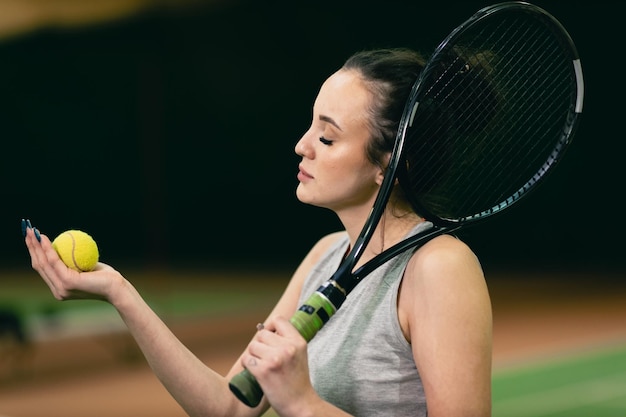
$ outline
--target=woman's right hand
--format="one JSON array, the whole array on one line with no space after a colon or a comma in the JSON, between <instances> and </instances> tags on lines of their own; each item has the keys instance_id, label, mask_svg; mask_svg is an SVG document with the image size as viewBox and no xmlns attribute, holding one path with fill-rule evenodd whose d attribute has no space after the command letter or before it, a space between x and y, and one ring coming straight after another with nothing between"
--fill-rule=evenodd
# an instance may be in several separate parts
<instances>
[{"instance_id":1,"label":"woman's right hand","mask_svg":"<svg viewBox=\"0 0 626 417\"><path fill-rule=\"evenodd\" d=\"M32 268L38 272L50 289L54 297L59 300L82 299L93 299L111 301L112 294L119 285L123 284L124 280L120 273L108 265L99 262L93 271L87 272L79 272L69 268L62 261L53 247L49 238L31 226L29 221L25 221L24 233L26 245L30 254Z\"/></svg>"}]
</instances>

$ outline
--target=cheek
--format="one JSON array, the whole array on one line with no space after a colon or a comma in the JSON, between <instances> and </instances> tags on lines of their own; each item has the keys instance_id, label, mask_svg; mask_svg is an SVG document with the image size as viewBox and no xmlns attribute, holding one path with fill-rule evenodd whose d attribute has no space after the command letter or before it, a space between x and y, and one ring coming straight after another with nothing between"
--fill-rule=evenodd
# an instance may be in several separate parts
<instances>
[{"instance_id":1,"label":"cheek","mask_svg":"<svg viewBox=\"0 0 626 417\"><path fill-rule=\"evenodd\" d=\"M374 166L366 160L353 160L351 162L344 160L340 163L336 163L329 167L329 172L333 172L333 176L335 180L336 185L340 187L348 187L352 189L356 192L364 192L369 193L373 190L377 189L379 186L380 169Z\"/></svg>"},{"instance_id":2,"label":"cheek","mask_svg":"<svg viewBox=\"0 0 626 417\"><path fill-rule=\"evenodd\" d=\"M346 175L351 175L356 176L363 180L374 181L377 176L381 171L378 167L372 164L364 155L360 156L353 155L347 155L339 161L336 161L333 165L336 170L341 171Z\"/></svg>"}]
</instances>

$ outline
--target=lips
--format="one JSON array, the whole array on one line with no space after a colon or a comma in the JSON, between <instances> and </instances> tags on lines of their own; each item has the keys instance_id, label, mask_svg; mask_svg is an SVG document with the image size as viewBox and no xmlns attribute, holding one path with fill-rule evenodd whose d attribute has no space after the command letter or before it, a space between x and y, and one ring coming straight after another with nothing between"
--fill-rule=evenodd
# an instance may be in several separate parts
<instances>
[{"instance_id":1,"label":"lips","mask_svg":"<svg viewBox=\"0 0 626 417\"><path fill-rule=\"evenodd\" d=\"M299 181L303 181L314 178L313 177L311 174L310 174L300 166L298 167L299 171L297 175Z\"/></svg>"}]
</instances>

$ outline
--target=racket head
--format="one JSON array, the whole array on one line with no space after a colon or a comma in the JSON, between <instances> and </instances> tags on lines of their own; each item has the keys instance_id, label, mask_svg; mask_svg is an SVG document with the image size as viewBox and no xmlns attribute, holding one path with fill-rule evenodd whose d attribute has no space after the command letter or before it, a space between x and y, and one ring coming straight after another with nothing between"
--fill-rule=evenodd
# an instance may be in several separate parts
<instances>
[{"instance_id":1,"label":"racket head","mask_svg":"<svg viewBox=\"0 0 626 417\"><path fill-rule=\"evenodd\" d=\"M516 203L536 187L555 166L569 145L582 111L584 88L579 57L573 41L563 26L545 10L524 2L505 2L483 8L457 28L439 44L413 87L401 121L394 151L391 158L403 191L417 213L439 226L451 227L479 221L498 213Z\"/></svg>"}]
</instances>

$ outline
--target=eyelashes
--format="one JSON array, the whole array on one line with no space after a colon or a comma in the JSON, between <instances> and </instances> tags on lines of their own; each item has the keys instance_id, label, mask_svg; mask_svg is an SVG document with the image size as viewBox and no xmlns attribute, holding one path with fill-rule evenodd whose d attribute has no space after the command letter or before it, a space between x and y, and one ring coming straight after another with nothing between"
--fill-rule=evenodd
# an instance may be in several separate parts
<instances>
[{"instance_id":1,"label":"eyelashes","mask_svg":"<svg viewBox=\"0 0 626 417\"><path fill-rule=\"evenodd\" d=\"M325 138L324 137L320 137L319 139L322 144L327 145L332 145L333 141Z\"/></svg>"}]
</instances>

